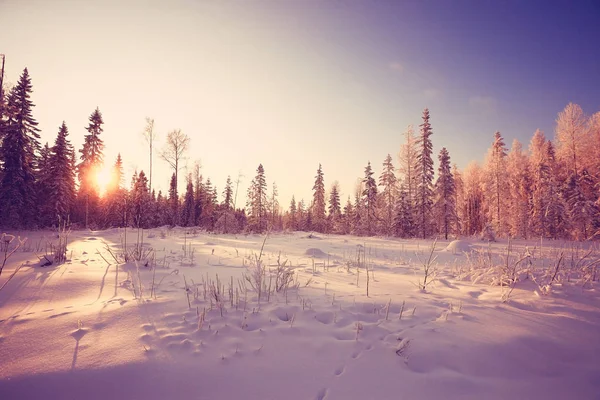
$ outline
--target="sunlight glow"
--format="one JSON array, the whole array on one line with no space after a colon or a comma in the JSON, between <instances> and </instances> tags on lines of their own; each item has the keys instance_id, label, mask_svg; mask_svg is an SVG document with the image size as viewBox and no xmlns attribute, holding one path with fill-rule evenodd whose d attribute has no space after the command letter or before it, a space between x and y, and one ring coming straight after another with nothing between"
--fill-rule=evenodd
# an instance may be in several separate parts
<instances>
[{"instance_id":1,"label":"sunlight glow","mask_svg":"<svg viewBox=\"0 0 600 400\"><path fill-rule=\"evenodd\" d=\"M111 172L110 168L104 167L103 169L99 170L96 174L96 182L98 186L100 195L102 196L106 193L107 189L111 182L112 178Z\"/></svg>"}]
</instances>

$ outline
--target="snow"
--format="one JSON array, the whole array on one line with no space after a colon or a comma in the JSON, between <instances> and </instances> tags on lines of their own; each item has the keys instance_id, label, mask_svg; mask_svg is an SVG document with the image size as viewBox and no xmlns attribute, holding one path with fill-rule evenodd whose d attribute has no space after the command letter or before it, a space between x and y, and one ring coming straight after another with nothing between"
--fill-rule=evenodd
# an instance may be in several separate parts
<instances>
[{"instance_id":1,"label":"snow","mask_svg":"<svg viewBox=\"0 0 600 400\"><path fill-rule=\"evenodd\" d=\"M145 233L144 248L154 248L157 265L154 276L156 299L151 294L154 271L140 263L115 264L103 243L117 249L124 232L115 229L101 232L77 231L72 233L67 264L40 268L36 254L43 254L46 243L57 239L52 232L28 232L28 247L14 254L0 277L0 287L16 267L25 264L0 293L0 398L112 399L218 398L255 399L448 399L565 398L595 399L600 391L600 340L600 301L596 282L584 288L574 282L557 284L550 295L536 295L533 281L520 281L506 304L501 301L502 287L461 279L460 267L468 261L461 252L481 248L499 257L507 243L438 242L434 251L438 265L437 281L424 292L418 291L419 262L427 257L432 241L404 240L325 235L317 242L303 240L306 234L273 234L267 238L261 258L271 271L286 260L297 276L298 289L275 293L259 302L254 291L242 294L232 307L227 293L231 280L237 289L260 252L264 236L196 234L177 229L156 229ZM203 296L203 282L216 281L217 274L226 294L222 309ZM362 253L371 267L368 298L365 269L356 272L356 259ZM546 257L538 257L551 267L552 244L544 243ZM514 247L535 246L527 242L514 242ZM135 232L128 232L128 243L135 241ZM314 262L319 254L329 255Z\"/></svg>"},{"instance_id":2,"label":"snow","mask_svg":"<svg viewBox=\"0 0 600 400\"><path fill-rule=\"evenodd\" d=\"M473 250L472 249L471 243L468 242L463 240L455 240L451 242L450 242L446 248L445 247L445 251L450 252L454 254L461 253L467 253Z\"/></svg>"}]
</instances>

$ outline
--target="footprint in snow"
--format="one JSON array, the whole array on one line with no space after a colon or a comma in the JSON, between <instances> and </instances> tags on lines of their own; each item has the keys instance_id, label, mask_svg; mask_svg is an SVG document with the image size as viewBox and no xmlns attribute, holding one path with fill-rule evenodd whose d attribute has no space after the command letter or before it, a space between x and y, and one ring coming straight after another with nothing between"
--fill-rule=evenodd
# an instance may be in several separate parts
<instances>
[{"instance_id":1,"label":"footprint in snow","mask_svg":"<svg viewBox=\"0 0 600 400\"><path fill-rule=\"evenodd\" d=\"M327 394L327 390L326 388L322 388L317 395L316 400L324 400L326 398Z\"/></svg>"}]
</instances>

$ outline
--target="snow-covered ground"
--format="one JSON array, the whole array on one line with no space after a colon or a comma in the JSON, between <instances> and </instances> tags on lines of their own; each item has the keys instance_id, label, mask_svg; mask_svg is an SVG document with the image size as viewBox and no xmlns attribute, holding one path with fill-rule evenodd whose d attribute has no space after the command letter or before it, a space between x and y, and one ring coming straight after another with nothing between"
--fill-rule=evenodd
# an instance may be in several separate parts
<instances>
[{"instance_id":1,"label":"snow-covered ground","mask_svg":"<svg viewBox=\"0 0 600 400\"><path fill-rule=\"evenodd\" d=\"M124 232L116 230L97 232L71 232L67 264L41 267L36 256L44 253L48 243L57 240L53 232L26 233L28 245L13 255L0 278L0 287L18 266L25 264L0 292L0 399L366 399L600 399L600 301L597 281L584 283L576 274L552 285L548 294L542 293L543 281L552 274L561 248L572 256L569 264L586 253L574 253L574 244L529 242L513 242L514 258L530 249L529 267L550 272L533 283L521 270L515 289L488 283L496 281L508 243L489 244L477 241L437 242L433 253L437 279L422 292L418 287L423 281L423 264L429 259L432 242L299 233L270 235L266 240L260 261L269 271L293 269L294 277L287 289L275 290L276 279L265 277L262 300L243 277L252 275L265 237L256 235L216 235L166 228L144 232L144 249L154 249L153 262L117 264L104 244L110 245L117 258ZM135 240L135 231L126 236L130 246Z\"/></svg>"}]
</instances>

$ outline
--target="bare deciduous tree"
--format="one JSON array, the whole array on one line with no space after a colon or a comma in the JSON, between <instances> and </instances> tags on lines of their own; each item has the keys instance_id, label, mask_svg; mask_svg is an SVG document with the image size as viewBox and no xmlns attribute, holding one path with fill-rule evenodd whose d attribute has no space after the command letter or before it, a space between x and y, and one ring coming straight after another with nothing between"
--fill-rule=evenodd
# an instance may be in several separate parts
<instances>
[{"instance_id":1,"label":"bare deciduous tree","mask_svg":"<svg viewBox=\"0 0 600 400\"><path fill-rule=\"evenodd\" d=\"M152 174L153 152L153 142L156 137L156 133L154 130L154 119L150 118L151 117L146 117L146 126L143 132L144 139L145 139L149 146L149 157L150 161L149 172L149 188L150 194L152 191Z\"/></svg>"},{"instance_id":2,"label":"bare deciduous tree","mask_svg":"<svg viewBox=\"0 0 600 400\"><path fill-rule=\"evenodd\" d=\"M178 172L180 168L180 161L182 160L184 153L188 150L190 138L186 135L182 133L179 128L168 133L167 137L166 148L160 153L161 158L169 164L174 170L176 182L178 184Z\"/></svg>"}]
</instances>

